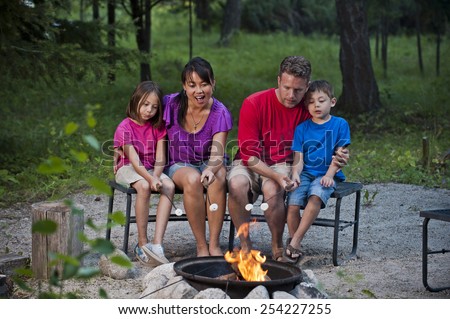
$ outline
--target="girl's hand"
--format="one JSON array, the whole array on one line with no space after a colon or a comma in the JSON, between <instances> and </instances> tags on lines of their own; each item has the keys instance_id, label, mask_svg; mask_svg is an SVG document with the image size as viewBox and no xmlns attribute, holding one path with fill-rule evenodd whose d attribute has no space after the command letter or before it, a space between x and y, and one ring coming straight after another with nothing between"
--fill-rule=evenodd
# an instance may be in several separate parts
<instances>
[{"instance_id":1,"label":"girl's hand","mask_svg":"<svg viewBox=\"0 0 450 319\"><path fill-rule=\"evenodd\" d=\"M161 180L157 177L154 177L153 175L151 186L151 188L153 191L160 192L162 188L162 184Z\"/></svg>"}]
</instances>

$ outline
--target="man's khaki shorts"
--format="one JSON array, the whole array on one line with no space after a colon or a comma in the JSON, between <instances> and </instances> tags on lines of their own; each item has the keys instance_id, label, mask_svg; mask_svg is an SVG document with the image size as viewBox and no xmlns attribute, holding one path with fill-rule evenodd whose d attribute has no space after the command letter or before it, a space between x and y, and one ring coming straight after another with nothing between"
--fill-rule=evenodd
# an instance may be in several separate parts
<instances>
[{"instance_id":1,"label":"man's khaki shorts","mask_svg":"<svg viewBox=\"0 0 450 319\"><path fill-rule=\"evenodd\" d=\"M234 177L239 175L243 175L248 179L250 186L253 198L253 203L257 198L262 192L262 188L264 184L269 178L260 175L256 173L243 164L241 160L234 160L228 173L227 178L229 180ZM279 163L269 166L276 172L290 177L291 169L291 165L287 163L283 162L284 163Z\"/></svg>"}]
</instances>

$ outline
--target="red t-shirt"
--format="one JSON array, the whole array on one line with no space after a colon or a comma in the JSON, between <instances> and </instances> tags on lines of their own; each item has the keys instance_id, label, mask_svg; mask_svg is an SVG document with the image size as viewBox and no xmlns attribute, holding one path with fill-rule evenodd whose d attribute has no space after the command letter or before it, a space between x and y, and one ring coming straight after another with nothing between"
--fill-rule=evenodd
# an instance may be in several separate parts
<instances>
[{"instance_id":1,"label":"red t-shirt","mask_svg":"<svg viewBox=\"0 0 450 319\"><path fill-rule=\"evenodd\" d=\"M284 162L292 163L293 159L291 147L295 129L298 124L311 117L303 100L294 108L287 108L279 102L274 88L257 92L244 99L240 112L238 134L238 140L239 150L235 158L242 159L245 165L250 157L254 156L260 159L268 165Z\"/></svg>"}]
</instances>

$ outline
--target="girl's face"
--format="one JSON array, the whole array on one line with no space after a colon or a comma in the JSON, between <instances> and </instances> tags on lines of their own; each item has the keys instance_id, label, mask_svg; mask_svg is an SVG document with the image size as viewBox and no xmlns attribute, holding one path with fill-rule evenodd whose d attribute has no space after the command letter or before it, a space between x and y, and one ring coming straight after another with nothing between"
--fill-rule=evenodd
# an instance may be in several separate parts
<instances>
[{"instance_id":1,"label":"girl's face","mask_svg":"<svg viewBox=\"0 0 450 319\"><path fill-rule=\"evenodd\" d=\"M331 108L336 104L336 98L331 98L324 92L320 91L316 91L309 94L308 97L309 98L306 102L308 106L308 110L313 118L313 121L317 123L322 123L329 120Z\"/></svg>"},{"instance_id":2,"label":"girl's face","mask_svg":"<svg viewBox=\"0 0 450 319\"><path fill-rule=\"evenodd\" d=\"M160 102L157 95L157 94L153 93L153 92L149 94L139 102L139 115L141 120L141 124L142 124L150 119L155 116L158 111Z\"/></svg>"},{"instance_id":3,"label":"girl's face","mask_svg":"<svg viewBox=\"0 0 450 319\"><path fill-rule=\"evenodd\" d=\"M212 96L213 92L213 87L214 83L211 84L201 79L199 75L195 71L191 75L183 85L185 91L188 98L188 104L194 106L199 107L203 107L207 106Z\"/></svg>"}]
</instances>

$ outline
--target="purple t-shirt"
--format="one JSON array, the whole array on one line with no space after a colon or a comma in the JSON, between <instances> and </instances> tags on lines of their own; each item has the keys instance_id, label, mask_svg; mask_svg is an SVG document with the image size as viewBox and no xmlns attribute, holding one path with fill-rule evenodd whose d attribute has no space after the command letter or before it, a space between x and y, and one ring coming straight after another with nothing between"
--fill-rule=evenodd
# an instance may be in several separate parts
<instances>
[{"instance_id":1,"label":"purple t-shirt","mask_svg":"<svg viewBox=\"0 0 450 319\"><path fill-rule=\"evenodd\" d=\"M114 148L122 147L125 145L133 145L138 154L141 162L147 170L154 168L156 153L157 142L166 136L166 129L163 124L158 130L152 126L150 122L147 122L143 125L138 125L129 118L125 118L118 126L114 135ZM117 168L130 164L129 160L125 155L120 157Z\"/></svg>"},{"instance_id":2,"label":"purple t-shirt","mask_svg":"<svg viewBox=\"0 0 450 319\"><path fill-rule=\"evenodd\" d=\"M213 136L217 133L230 131L232 127L232 119L231 114L227 108L218 100L214 99L207 119L203 127L198 131L194 133L190 133L180 126L178 122L178 114L179 106L175 98L180 93L174 93L164 97L163 102L165 107L164 114L164 118L166 125L169 144L169 166L177 162L195 164L206 163L209 159Z\"/></svg>"}]
</instances>

